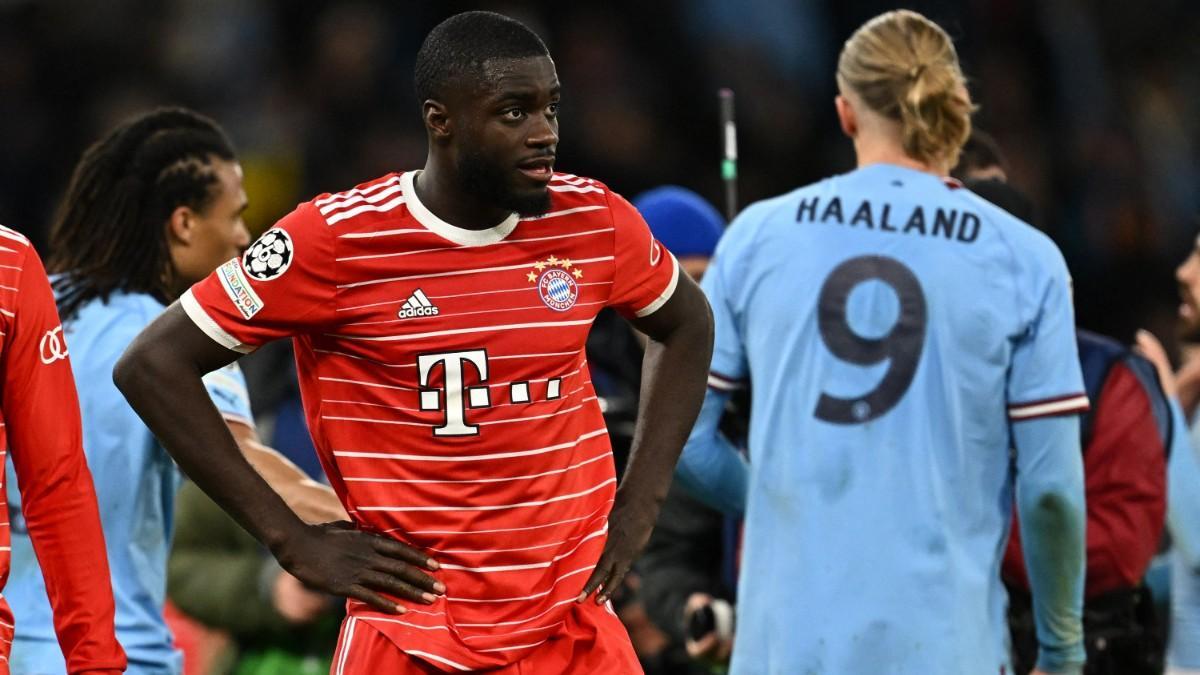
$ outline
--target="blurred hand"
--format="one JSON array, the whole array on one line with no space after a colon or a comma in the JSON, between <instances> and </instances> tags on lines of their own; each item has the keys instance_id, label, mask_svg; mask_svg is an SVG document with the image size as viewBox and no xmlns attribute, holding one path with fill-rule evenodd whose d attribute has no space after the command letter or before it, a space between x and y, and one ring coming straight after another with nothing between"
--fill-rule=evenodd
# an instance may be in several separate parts
<instances>
[{"instance_id":1,"label":"blurred hand","mask_svg":"<svg viewBox=\"0 0 1200 675\"><path fill-rule=\"evenodd\" d=\"M310 588L338 596L357 599L380 611L393 614L405 613L404 608L382 594L431 605L445 590L445 586L422 570L438 570L438 564L419 550L390 538L356 530L349 521L306 526L284 541L273 551L282 567Z\"/></svg>"},{"instance_id":2,"label":"blurred hand","mask_svg":"<svg viewBox=\"0 0 1200 675\"><path fill-rule=\"evenodd\" d=\"M327 607L327 596L307 589L298 579L286 572L280 572L276 578L272 590L272 601L277 612L290 623L299 624L307 624L318 618Z\"/></svg>"},{"instance_id":3,"label":"blurred hand","mask_svg":"<svg viewBox=\"0 0 1200 675\"><path fill-rule=\"evenodd\" d=\"M1149 331L1140 328L1136 335L1135 351L1152 363L1156 370L1161 384L1167 395L1174 398L1178 396L1176 379L1165 349L1159 340Z\"/></svg>"},{"instance_id":4,"label":"blurred hand","mask_svg":"<svg viewBox=\"0 0 1200 675\"><path fill-rule=\"evenodd\" d=\"M1147 330L1138 330L1136 351L1154 364L1167 395L1177 398L1186 415L1191 418L1200 402L1200 358L1196 358L1194 352L1189 355L1185 349L1183 362L1178 371L1172 372L1170 362L1160 341Z\"/></svg>"},{"instance_id":5,"label":"blurred hand","mask_svg":"<svg viewBox=\"0 0 1200 675\"><path fill-rule=\"evenodd\" d=\"M694 660L708 664L728 664L733 646L733 638L721 639L714 630L697 640L693 640L689 635L684 643L688 656ZM713 599L710 595L703 593L693 593L688 599L684 607L683 618L684 625L687 626L696 612L712 603Z\"/></svg>"}]
</instances>

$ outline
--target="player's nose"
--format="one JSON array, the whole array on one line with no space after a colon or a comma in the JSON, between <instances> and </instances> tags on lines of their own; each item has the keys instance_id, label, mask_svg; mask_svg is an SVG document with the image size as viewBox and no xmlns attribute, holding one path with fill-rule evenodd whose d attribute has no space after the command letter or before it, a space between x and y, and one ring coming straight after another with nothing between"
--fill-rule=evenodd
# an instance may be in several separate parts
<instances>
[{"instance_id":1,"label":"player's nose","mask_svg":"<svg viewBox=\"0 0 1200 675\"><path fill-rule=\"evenodd\" d=\"M556 146L559 139L557 127L549 117L539 116L526 139L526 145L530 147L551 147Z\"/></svg>"}]
</instances>

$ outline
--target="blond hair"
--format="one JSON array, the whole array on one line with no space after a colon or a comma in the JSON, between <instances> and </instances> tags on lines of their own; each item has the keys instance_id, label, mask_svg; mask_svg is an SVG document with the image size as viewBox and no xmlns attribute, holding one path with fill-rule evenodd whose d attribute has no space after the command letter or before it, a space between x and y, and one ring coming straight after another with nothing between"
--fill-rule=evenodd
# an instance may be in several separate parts
<instances>
[{"instance_id":1,"label":"blond hair","mask_svg":"<svg viewBox=\"0 0 1200 675\"><path fill-rule=\"evenodd\" d=\"M966 93L966 86L953 42L942 28L919 13L908 10L898 10L882 14L865 23L846 42L838 60L837 77L840 88L854 91L872 110L900 123L902 147L906 154L921 162L954 166L962 147L970 134L972 106Z\"/></svg>"}]
</instances>

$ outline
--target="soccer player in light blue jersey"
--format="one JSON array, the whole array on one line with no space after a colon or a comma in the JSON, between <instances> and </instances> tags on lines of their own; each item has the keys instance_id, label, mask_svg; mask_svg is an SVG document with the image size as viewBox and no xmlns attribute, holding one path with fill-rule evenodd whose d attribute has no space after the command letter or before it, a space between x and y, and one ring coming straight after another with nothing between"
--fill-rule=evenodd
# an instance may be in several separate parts
<instances>
[{"instance_id":1,"label":"soccer player in light blue jersey","mask_svg":"<svg viewBox=\"0 0 1200 675\"><path fill-rule=\"evenodd\" d=\"M179 471L112 382L113 365L134 337L178 295L247 245L249 237L241 217L246 205L240 167L223 132L211 120L181 108L153 111L125 124L91 147L77 166L51 237L53 255L49 261L80 401L84 449L95 483L116 605L116 635L128 654L128 673L163 675L181 673L182 660L163 618L167 564ZM19 497L10 476L7 482L12 526L12 571L5 594L17 618L11 665L13 672L49 675L67 672L54 632L44 579L19 513ZM257 442L242 373L233 364L204 377L210 396L254 465L301 515L316 522L346 518L332 491L315 485L283 458Z\"/></svg>"},{"instance_id":2,"label":"soccer player in light blue jersey","mask_svg":"<svg viewBox=\"0 0 1200 675\"><path fill-rule=\"evenodd\" d=\"M703 282L717 321L710 391L677 473L683 483L715 505L746 515L738 598L739 614L732 669L736 675L998 675L1010 673L1004 592L999 576L1015 491L1032 585L1040 653L1036 673L1078 673L1084 659L1081 625L1084 561L1083 483L1078 414L1087 407L1076 347L1070 281L1062 256L1046 236L945 178L969 133L971 106L953 44L941 28L915 12L895 11L874 18L848 39L839 60L837 109L843 131L854 141L858 169L748 207L728 231ZM748 464L719 436L716 425L730 391L748 382L753 396Z\"/></svg>"}]
</instances>

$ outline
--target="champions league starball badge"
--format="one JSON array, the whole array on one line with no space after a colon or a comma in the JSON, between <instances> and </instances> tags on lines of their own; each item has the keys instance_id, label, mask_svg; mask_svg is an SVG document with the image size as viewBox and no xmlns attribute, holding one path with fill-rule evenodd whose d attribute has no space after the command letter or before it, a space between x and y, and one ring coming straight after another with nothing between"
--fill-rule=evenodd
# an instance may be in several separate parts
<instances>
[{"instance_id":1,"label":"champions league starball badge","mask_svg":"<svg viewBox=\"0 0 1200 675\"><path fill-rule=\"evenodd\" d=\"M271 229L264 233L244 254L242 262L247 274L252 278L262 281L272 280L282 275L289 268L293 255L293 246L292 241L286 231L278 229Z\"/></svg>"},{"instance_id":2,"label":"champions league starball badge","mask_svg":"<svg viewBox=\"0 0 1200 675\"><path fill-rule=\"evenodd\" d=\"M568 259L559 259L551 255L546 261L538 261L533 266L534 270L527 273L527 280L532 283L536 283L539 296L545 305L554 311L565 312L575 306L579 296L579 288L577 280L582 278L583 272Z\"/></svg>"}]
</instances>

